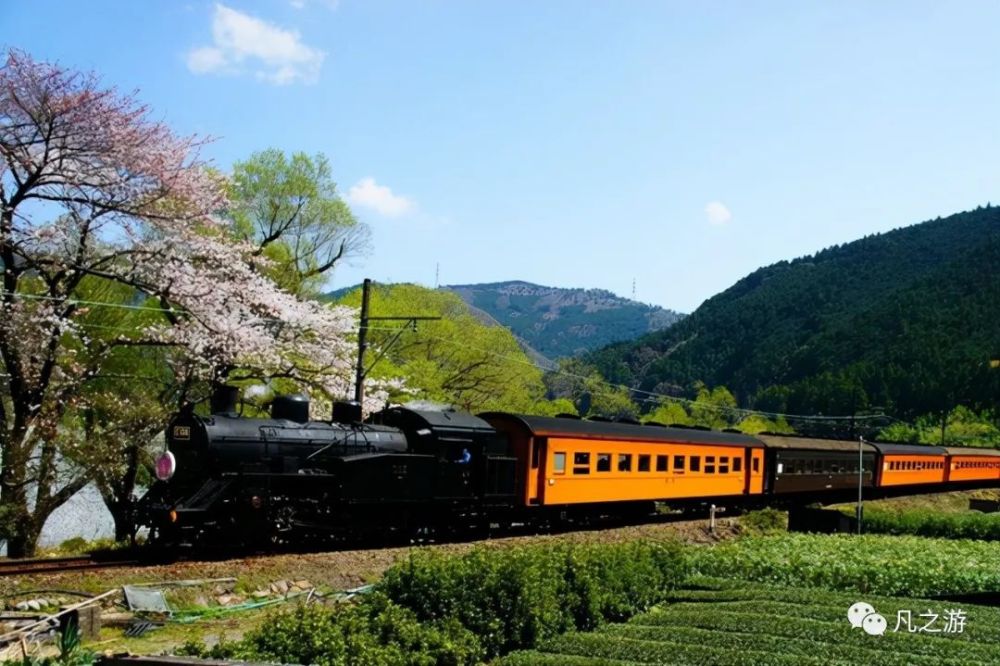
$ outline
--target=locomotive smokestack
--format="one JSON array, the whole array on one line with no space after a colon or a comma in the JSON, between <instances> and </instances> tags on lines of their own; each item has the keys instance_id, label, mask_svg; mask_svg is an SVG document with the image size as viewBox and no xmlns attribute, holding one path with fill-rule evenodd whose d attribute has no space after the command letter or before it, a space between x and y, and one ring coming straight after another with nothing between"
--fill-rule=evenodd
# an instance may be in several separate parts
<instances>
[{"instance_id":1,"label":"locomotive smokestack","mask_svg":"<svg viewBox=\"0 0 1000 666\"><path fill-rule=\"evenodd\" d=\"M333 403L332 421L345 424L360 423L362 420L362 408L360 403L355 401L338 401Z\"/></svg>"},{"instance_id":2,"label":"locomotive smokestack","mask_svg":"<svg viewBox=\"0 0 1000 666\"><path fill-rule=\"evenodd\" d=\"M234 386L224 385L216 385L210 399L210 409L212 414L231 413L235 413L239 394L239 388Z\"/></svg>"},{"instance_id":3,"label":"locomotive smokestack","mask_svg":"<svg viewBox=\"0 0 1000 666\"><path fill-rule=\"evenodd\" d=\"M280 395L275 397L271 404L271 415L273 419L283 419L299 423L307 423L309 420L309 400L306 396L298 394L291 395Z\"/></svg>"}]
</instances>

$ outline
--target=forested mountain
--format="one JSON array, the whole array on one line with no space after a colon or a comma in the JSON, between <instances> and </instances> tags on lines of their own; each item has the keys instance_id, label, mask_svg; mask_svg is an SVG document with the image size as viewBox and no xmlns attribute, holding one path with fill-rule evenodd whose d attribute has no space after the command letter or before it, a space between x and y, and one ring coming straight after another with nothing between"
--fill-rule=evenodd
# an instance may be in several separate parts
<instances>
[{"instance_id":1,"label":"forested mountain","mask_svg":"<svg viewBox=\"0 0 1000 666\"><path fill-rule=\"evenodd\" d=\"M455 285L444 287L458 294L467 303L510 329L529 346L549 358L555 358L575 355L599 348L616 341L632 340L646 333L663 329L680 320L684 316L673 311L619 297L608 291L597 289L568 289L542 286L520 281L487 284Z\"/></svg>"},{"instance_id":2,"label":"forested mountain","mask_svg":"<svg viewBox=\"0 0 1000 666\"><path fill-rule=\"evenodd\" d=\"M706 302L694 313L669 329L594 352L589 357L609 379L642 389L668 393L688 390L695 381L730 387L744 404L777 412L843 414L878 406L902 417L939 412L959 403L992 410L1000 406L1000 369L990 362L1000 355L1000 209L990 206L869 237L808 256L759 269Z\"/></svg>"}]
</instances>

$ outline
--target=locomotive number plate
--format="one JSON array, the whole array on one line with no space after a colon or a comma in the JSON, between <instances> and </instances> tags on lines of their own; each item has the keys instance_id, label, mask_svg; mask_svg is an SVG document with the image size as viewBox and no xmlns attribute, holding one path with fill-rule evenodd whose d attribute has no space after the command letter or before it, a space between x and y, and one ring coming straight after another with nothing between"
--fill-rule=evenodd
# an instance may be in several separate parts
<instances>
[{"instance_id":1,"label":"locomotive number plate","mask_svg":"<svg viewBox=\"0 0 1000 666\"><path fill-rule=\"evenodd\" d=\"M173 435L174 439L181 440L189 440L191 432L189 426L175 426L173 430Z\"/></svg>"}]
</instances>

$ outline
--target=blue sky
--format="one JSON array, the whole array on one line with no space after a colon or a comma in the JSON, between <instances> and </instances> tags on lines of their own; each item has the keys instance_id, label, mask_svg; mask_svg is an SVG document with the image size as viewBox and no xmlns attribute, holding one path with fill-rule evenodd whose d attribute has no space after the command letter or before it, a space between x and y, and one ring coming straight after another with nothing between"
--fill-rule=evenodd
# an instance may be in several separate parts
<instances>
[{"instance_id":1,"label":"blue sky","mask_svg":"<svg viewBox=\"0 0 1000 666\"><path fill-rule=\"evenodd\" d=\"M7 1L0 6L0 43L76 68L96 70L106 83L138 93L176 131L217 137L205 153L222 169L264 147L325 153L354 212L373 228L373 253L336 271L331 287L355 283L363 277L434 285L436 264L443 284L522 279L555 286L601 287L629 296L635 278L639 300L687 311L757 267L878 232L994 202L1000 185L1000 49L996 48L1000 3L988 2L525 2L269 0L80 2L52 0L43 4Z\"/></svg>"}]
</instances>

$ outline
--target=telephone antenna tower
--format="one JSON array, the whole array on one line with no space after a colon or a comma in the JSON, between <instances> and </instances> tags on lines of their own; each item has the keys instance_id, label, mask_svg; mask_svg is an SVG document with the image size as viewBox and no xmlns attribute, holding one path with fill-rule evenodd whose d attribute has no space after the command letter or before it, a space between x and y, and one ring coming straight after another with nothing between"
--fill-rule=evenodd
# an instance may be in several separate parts
<instances>
[{"instance_id":1,"label":"telephone antenna tower","mask_svg":"<svg viewBox=\"0 0 1000 666\"><path fill-rule=\"evenodd\" d=\"M436 263L435 276L435 288L439 288L440 266L440 262Z\"/></svg>"}]
</instances>

